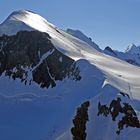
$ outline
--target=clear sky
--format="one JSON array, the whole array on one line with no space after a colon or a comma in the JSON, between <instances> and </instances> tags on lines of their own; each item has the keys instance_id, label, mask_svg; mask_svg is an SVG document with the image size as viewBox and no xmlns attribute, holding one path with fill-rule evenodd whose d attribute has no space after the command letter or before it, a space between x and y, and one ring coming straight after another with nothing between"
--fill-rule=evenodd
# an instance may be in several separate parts
<instances>
[{"instance_id":1,"label":"clear sky","mask_svg":"<svg viewBox=\"0 0 140 140\"><path fill-rule=\"evenodd\" d=\"M39 14L60 28L66 29L67 28L79 29L87 35L91 37L101 48L108 46L113 47L111 48L119 50L123 50L131 43L133 43L140 46L140 0L0 0L0 22L2 22L12 11L16 10L25 9L33 11Z\"/></svg>"}]
</instances>

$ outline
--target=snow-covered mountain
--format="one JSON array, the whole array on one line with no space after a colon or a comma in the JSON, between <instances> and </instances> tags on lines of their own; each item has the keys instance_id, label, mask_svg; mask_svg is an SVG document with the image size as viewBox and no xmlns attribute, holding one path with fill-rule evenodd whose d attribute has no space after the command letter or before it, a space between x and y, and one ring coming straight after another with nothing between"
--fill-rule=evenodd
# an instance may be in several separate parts
<instances>
[{"instance_id":1,"label":"snow-covered mountain","mask_svg":"<svg viewBox=\"0 0 140 140\"><path fill-rule=\"evenodd\" d=\"M116 139L125 140L140 140L140 128L139 124L140 114L140 82L140 68L130 64L113 56L107 55L95 49L90 43L78 36L64 31L58 28L37 14L29 11L21 10L12 13L0 26L0 93L0 139L5 140L69 140L76 139L81 133L80 140L91 140L95 139L100 140L112 140ZM117 113L114 121L112 109L108 110L112 101L118 98L121 99L120 105L122 109L118 111L118 107L114 106L115 113ZM110 112L105 117L101 115L98 116L98 112L104 114L105 108ZM130 107L125 107L127 102ZM120 134L116 133L120 130ZM79 116L81 121L78 120ZM101 105L99 107L99 101Z\"/></svg>"},{"instance_id":2,"label":"snow-covered mountain","mask_svg":"<svg viewBox=\"0 0 140 140\"><path fill-rule=\"evenodd\" d=\"M103 50L101 50L97 44L93 42L91 38L89 37L88 37L80 31L79 30L67 29L66 32L75 37L85 42L100 52L102 52L108 55L112 55L110 56L116 57L129 63L137 66L140 66L140 46L137 46L134 44L133 43L128 46L124 52L121 52L117 50L113 50L108 46Z\"/></svg>"},{"instance_id":3,"label":"snow-covered mountain","mask_svg":"<svg viewBox=\"0 0 140 140\"><path fill-rule=\"evenodd\" d=\"M113 51L110 47L106 47L103 52L106 54L110 55L114 57L116 57L129 63L137 66L140 66L140 46L137 46L132 43L132 44L129 45L125 51L126 52L122 52L114 50Z\"/></svg>"},{"instance_id":4,"label":"snow-covered mountain","mask_svg":"<svg viewBox=\"0 0 140 140\"><path fill-rule=\"evenodd\" d=\"M125 53L134 54L136 54L140 52L140 46L136 46L136 45L132 43L132 44L129 45L125 51Z\"/></svg>"}]
</instances>

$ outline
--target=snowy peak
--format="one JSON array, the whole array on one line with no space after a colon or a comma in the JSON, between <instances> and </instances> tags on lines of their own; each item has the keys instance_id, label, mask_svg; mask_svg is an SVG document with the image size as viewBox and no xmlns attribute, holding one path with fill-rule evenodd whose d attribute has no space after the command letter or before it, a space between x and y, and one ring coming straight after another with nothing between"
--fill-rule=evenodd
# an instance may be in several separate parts
<instances>
[{"instance_id":1,"label":"snowy peak","mask_svg":"<svg viewBox=\"0 0 140 140\"><path fill-rule=\"evenodd\" d=\"M18 11L11 12L13 13L11 14L10 15L6 20L6 21L11 20L19 21L27 23L31 25L32 22L32 25L34 20L36 22L33 24L37 26L34 27L38 28L36 27L41 25L36 25L38 24L36 23L41 23L48 24L54 27L56 27L50 23L45 19L39 15L31 11L25 10L20 10Z\"/></svg>"},{"instance_id":2,"label":"snowy peak","mask_svg":"<svg viewBox=\"0 0 140 140\"><path fill-rule=\"evenodd\" d=\"M7 21L8 20L12 20L16 19L16 17L20 16L21 17L25 17L28 13L28 11L24 10L18 10L20 11L16 11L12 12L6 20Z\"/></svg>"},{"instance_id":3,"label":"snowy peak","mask_svg":"<svg viewBox=\"0 0 140 140\"><path fill-rule=\"evenodd\" d=\"M34 29L25 24L22 20L19 19L23 19L27 18L27 11L23 10L19 11L16 11L9 15L7 19L1 24L0 25L0 35L4 34L11 35L18 33L16 32L23 30L21 31L27 30L25 31L30 31L34 30Z\"/></svg>"},{"instance_id":4,"label":"snowy peak","mask_svg":"<svg viewBox=\"0 0 140 140\"><path fill-rule=\"evenodd\" d=\"M134 45L133 43L129 45L125 51L125 53L136 54L138 54L140 51L140 47L135 45L135 43Z\"/></svg>"},{"instance_id":5,"label":"snowy peak","mask_svg":"<svg viewBox=\"0 0 140 140\"><path fill-rule=\"evenodd\" d=\"M18 10L20 11L15 11L11 14L10 15L0 26L0 33L1 35L4 34L12 35L17 33L18 31L25 30L29 31L36 30L40 31L41 32L46 32L50 29L48 28L55 28L55 26L50 23L45 19L39 15L30 11L24 10Z\"/></svg>"},{"instance_id":6,"label":"snowy peak","mask_svg":"<svg viewBox=\"0 0 140 140\"><path fill-rule=\"evenodd\" d=\"M68 28L66 31L66 32L75 37L85 42L94 48L99 51L101 51L101 50L97 44L93 42L91 38L86 36L86 35L79 30L75 30L71 29Z\"/></svg>"},{"instance_id":7,"label":"snowy peak","mask_svg":"<svg viewBox=\"0 0 140 140\"><path fill-rule=\"evenodd\" d=\"M112 56L117 56L117 55L114 50L110 49L112 48L108 46L104 49L104 53L105 53Z\"/></svg>"}]
</instances>

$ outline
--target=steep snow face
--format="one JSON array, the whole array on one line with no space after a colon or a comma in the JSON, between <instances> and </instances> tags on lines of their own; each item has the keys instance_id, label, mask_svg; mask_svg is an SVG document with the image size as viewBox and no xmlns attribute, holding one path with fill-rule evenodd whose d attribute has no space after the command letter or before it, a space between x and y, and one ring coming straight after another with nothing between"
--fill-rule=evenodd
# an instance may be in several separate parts
<instances>
[{"instance_id":1,"label":"steep snow face","mask_svg":"<svg viewBox=\"0 0 140 140\"><path fill-rule=\"evenodd\" d=\"M85 34L78 30L68 29L67 28L66 32L75 37L76 37L81 40L87 43L91 46L99 51L101 51L101 50L98 45L93 42L91 38L87 37Z\"/></svg>"},{"instance_id":2,"label":"steep snow face","mask_svg":"<svg viewBox=\"0 0 140 140\"><path fill-rule=\"evenodd\" d=\"M70 57L76 61L80 59L84 59L90 62L90 64L97 66L105 75L105 76L110 84L122 91L125 92L131 96L131 98L140 99L140 93L139 95L140 86L140 82L139 84L140 78L140 68L136 67L125 62L110 56L101 53L85 42L72 36L61 30L57 28L46 20L40 16L34 13L27 11L20 11L13 13L11 17L9 19L13 21L19 21L29 26L29 27L39 31L48 33L51 37L51 40L54 46L64 54Z\"/></svg>"}]
</instances>

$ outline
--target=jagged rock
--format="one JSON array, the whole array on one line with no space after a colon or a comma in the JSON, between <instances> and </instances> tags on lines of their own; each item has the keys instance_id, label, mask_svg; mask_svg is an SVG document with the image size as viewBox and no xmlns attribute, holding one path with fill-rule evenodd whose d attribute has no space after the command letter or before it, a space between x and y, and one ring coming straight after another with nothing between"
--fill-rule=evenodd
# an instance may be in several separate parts
<instances>
[{"instance_id":1,"label":"jagged rock","mask_svg":"<svg viewBox=\"0 0 140 140\"><path fill-rule=\"evenodd\" d=\"M77 109L77 113L74 119L73 120L74 127L72 127L71 132L73 136L73 140L86 140L86 137L87 135L85 131L86 129L86 124L89 119L88 116L88 108L90 104L88 100L87 102L85 102Z\"/></svg>"},{"instance_id":2,"label":"jagged rock","mask_svg":"<svg viewBox=\"0 0 140 140\"><path fill-rule=\"evenodd\" d=\"M118 118L119 113L123 114L123 118L122 116L121 120L119 120L117 124L118 124L118 127L116 132L119 136L120 132L124 129L124 125L126 127L131 127L140 128L140 124L139 120L135 111L131 105L127 103L123 103L124 106L121 106L120 101L121 103L121 99L119 98L116 99L118 100L112 100L112 101L109 107L108 107L105 105L101 105L99 101L98 110L99 111L97 115L99 116L100 115L104 115L105 111L105 108L109 108L109 113L105 115L106 117L110 114L112 118L112 119L114 122L117 116ZM113 107L113 111L112 109Z\"/></svg>"},{"instance_id":3,"label":"jagged rock","mask_svg":"<svg viewBox=\"0 0 140 140\"><path fill-rule=\"evenodd\" d=\"M5 71L5 75L10 77L14 79L14 80L18 78L19 79L26 84L31 84L32 82L33 81L39 84L42 88L45 87L47 88L51 86L51 87L55 87L56 85L56 80L62 80L66 77L68 77L74 80L79 80L81 79L80 72L79 68L77 67L75 61L70 58L66 56L56 49L51 42L51 38L47 33L43 33L38 31L20 31L15 35L7 36L9 35L4 35L0 36L0 74L4 73ZM61 59L63 61L60 61L60 57Z\"/></svg>"},{"instance_id":4,"label":"jagged rock","mask_svg":"<svg viewBox=\"0 0 140 140\"><path fill-rule=\"evenodd\" d=\"M100 101L98 104L98 112L97 116L102 115L106 116L107 117L109 113L109 107L108 109L107 105L101 105Z\"/></svg>"},{"instance_id":5,"label":"jagged rock","mask_svg":"<svg viewBox=\"0 0 140 140\"><path fill-rule=\"evenodd\" d=\"M104 49L104 51L109 52L116 56L118 55L108 46Z\"/></svg>"}]
</instances>

